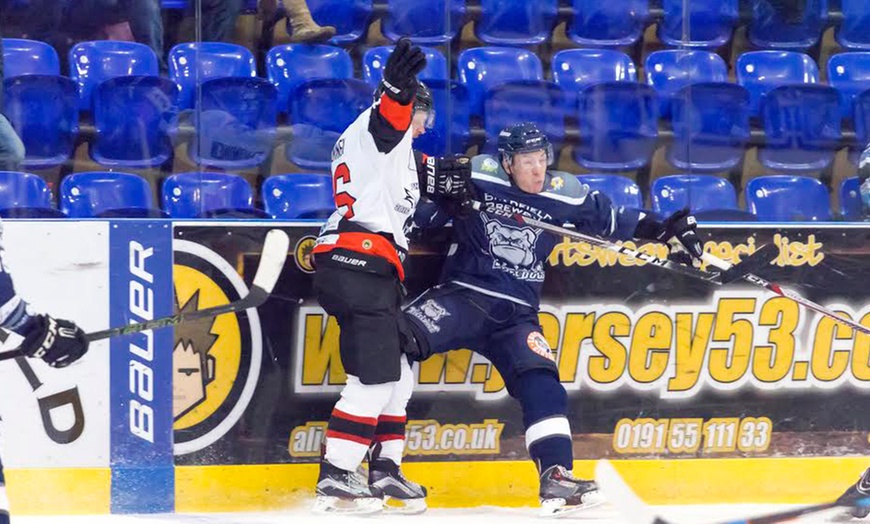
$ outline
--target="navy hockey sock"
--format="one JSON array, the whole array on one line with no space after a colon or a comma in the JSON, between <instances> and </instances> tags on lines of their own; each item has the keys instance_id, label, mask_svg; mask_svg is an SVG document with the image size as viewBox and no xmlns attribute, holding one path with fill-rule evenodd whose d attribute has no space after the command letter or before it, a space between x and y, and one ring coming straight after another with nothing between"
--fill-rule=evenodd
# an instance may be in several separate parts
<instances>
[{"instance_id":1,"label":"navy hockey sock","mask_svg":"<svg viewBox=\"0 0 870 524\"><path fill-rule=\"evenodd\" d=\"M567 408L567 393L552 371L539 369L522 373L517 379L515 390L517 399L522 404L524 425L526 429L526 444L531 457L542 472L554 465L561 465L570 470L573 469L573 446L570 425L566 416Z\"/></svg>"}]
</instances>

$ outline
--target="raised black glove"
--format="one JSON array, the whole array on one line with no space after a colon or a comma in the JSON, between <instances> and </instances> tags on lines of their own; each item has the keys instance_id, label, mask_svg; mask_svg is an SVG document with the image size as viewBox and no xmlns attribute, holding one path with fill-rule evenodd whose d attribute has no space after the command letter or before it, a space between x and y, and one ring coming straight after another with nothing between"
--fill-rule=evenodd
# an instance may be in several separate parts
<instances>
[{"instance_id":1,"label":"raised black glove","mask_svg":"<svg viewBox=\"0 0 870 524\"><path fill-rule=\"evenodd\" d=\"M676 212L660 223L648 215L640 220L635 231L635 236L642 239L655 240L666 244L672 239L677 240L693 258L698 259L703 255L703 247L696 231L697 227L697 222L687 207Z\"/></svg>"},{"instance_id":2,"label":"raised black glove","mask_svg":"<svg viewBox=\"0 0 870 524\"><path fill-rule=\"evenodd\" d=\"M27 331L21 347L29 357L40 358L53 367L60 368L65 367L82 357L88 349L88 342L83 331L71 321L56 319L47 315L38 315L29 321L33 324Z\"/></svg>"},{"instance_id":3,"label":"raised black glove","mask_svg":"<svg viewBox=\"0 0 870 524\"><path fill-rule=\"evenodd\" d=\"M413 46L408 38L401 38L388 58L384 68L382 84L387 95L401 105L406 105L410 104L417 92L417 80L416 75L426 67L425 53L417 46Z\"/></svg>"},{"instance_id":4,"label":"raised black glove","mask_svg":"<svg viewBox=\"0 0 870 524\"><path fill-rule=\"evenodd\" d=\"M457 155L452 157L440 157L422 156L422 165L418 165L418 170L422 195L440 204L445 202L462 203L471 198L471 162L467 156Z\"/></svg>"}]
</instances>

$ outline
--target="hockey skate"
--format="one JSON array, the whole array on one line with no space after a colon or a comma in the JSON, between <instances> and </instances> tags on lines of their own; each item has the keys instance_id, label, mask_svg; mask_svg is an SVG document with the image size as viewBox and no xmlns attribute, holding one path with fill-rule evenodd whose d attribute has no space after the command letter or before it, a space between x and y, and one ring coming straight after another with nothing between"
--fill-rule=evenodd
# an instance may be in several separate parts
<instances>
[{"instance_id":1,"label":"hockey skate","mask_svg":"<svg viewBox=\"0 0 870 524\"><path fill-rule=\"evenodd\" d=\"M870 468L863 473L859 480L853 485L849 487L846 491L837 501L844 504L857 503L849 509L851 513L855 518L863 518L870 514L870 504L865 500L861 505L857 505L858 501L870 497Z\"/></svg>"},{"instance_id":2,"label":"hockey skate","mask_svg":"<svg viewBox=\"0 0 870 524\"><path fill-rule=\"evenodd\" d=\"M399 466L389 458L379 456L380 445L375 445L371 452L369 460L369 486L373 495L382 499L384 512L400 514L419 514L425 512L427 508L426 501L427 492L426 488L405 478Z\"/></svg>"},{"instance_id":3,"label":"hockey skate","mask_svg":"<svg viewBox=\"0 0 870 524\"><path fill-rule=\"evenodd\" d=\"M358 472L342 470L322 458L320 466L320 473L316 487L316 497L313 509L314 513L337 513L361 515L366 515L381 512L383 505L382 498L373 494L364 478Z\"/></svg>"},{"instance_id":4,"label":"hockey skate","mask_svg":"<svg viewBox=\"0 0 870 524\"><path fill-rule=\"evenodd\" d=\"M604 502L604 498L598 490L597 484L593 481L579 479L574 476L572 472L560 465L556 465L549 468L541 474L539 495L541 504L540 517L556 517L598 506Z\"/></svg>"}]
</instances>

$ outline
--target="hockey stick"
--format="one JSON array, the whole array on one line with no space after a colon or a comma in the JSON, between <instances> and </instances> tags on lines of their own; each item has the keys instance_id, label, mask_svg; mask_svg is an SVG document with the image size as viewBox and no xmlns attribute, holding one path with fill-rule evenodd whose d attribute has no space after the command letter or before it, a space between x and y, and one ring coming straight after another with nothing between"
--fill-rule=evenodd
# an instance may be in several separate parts
<instances>
[{"instance_id":1,"label":"hockey stick","mask_svg":"<svg viewBox=\"0 0 870 524\"><path fill-rule=\"evenodd\" d=\"M250 290L247 295L239 300L222 305L194 311L177 313L170 316L89 333L84 336L90 342L112 337L126 335L152 329L156 329L177 324L181 322L211 317L258 307L264 303L270 295L285 263L289 247L289 238L283 230L273 229L267 233L258 267ZM26 356L23 349L20 348L0 353L0 361Z\"/></svg>"},{"instance_id":2,"label":"hockey stick","mask_svg":"<svg viewBox=\"0 0 870 524\"><path fill-rule=\"evenodd\" d=\"M750 272L747 273L743 272L740 278L754 285L764 288L784 297L788 298L801 305L863 333L870 335L870 327L868 327L844 317L829 309L817 303L803 297L793 292L784 289L779 285L766 280ZM705 253L704 261L726 272L730 271L734 266L728 262L710 254Z\"/></svg>"},{"instance_id":3,"label":"hockey stick","mask_svg":"<svg viewBox=\"0 0 870 524\"><path fill-rule=\"evenodd\" d=\"M626 483L610 462L606 460L599 460L596 466L596 481L606 498L617 507L636 524L673 524L656 514L652 508L642 501ZM791 520L801 516L812 514L838 507L870 507L870 497L847 503L841 503L836 501L790 509L761 516L725 521L721 524L774 524Z\"/></svg>"}]
</instances>

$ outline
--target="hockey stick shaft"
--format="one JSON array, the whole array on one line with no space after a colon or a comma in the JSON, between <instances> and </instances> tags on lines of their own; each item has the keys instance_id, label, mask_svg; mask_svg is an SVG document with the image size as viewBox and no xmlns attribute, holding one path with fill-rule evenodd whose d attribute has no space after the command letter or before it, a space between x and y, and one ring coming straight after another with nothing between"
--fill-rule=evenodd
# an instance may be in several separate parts
<instances>
[{"instance_id":1,"label":"hockey stick shaft","mask_svg":"<svg viewBox=\"0 0 870 524\"><path fill-rule=\"evenodd\" d=\"M247 295L239 300L225 304L200 310L177 313L170 316L89 333L84 336L89 342L174 325L182 322L212 317L227 313L235 313L262 305L268 298L282 270L289 248L289 239L283 231L275 229L268 232L264 244L259 266L251 288ZM0 361L26 356L23 349L19 348L0 353Z\"/></svg>"}]
</instances>

